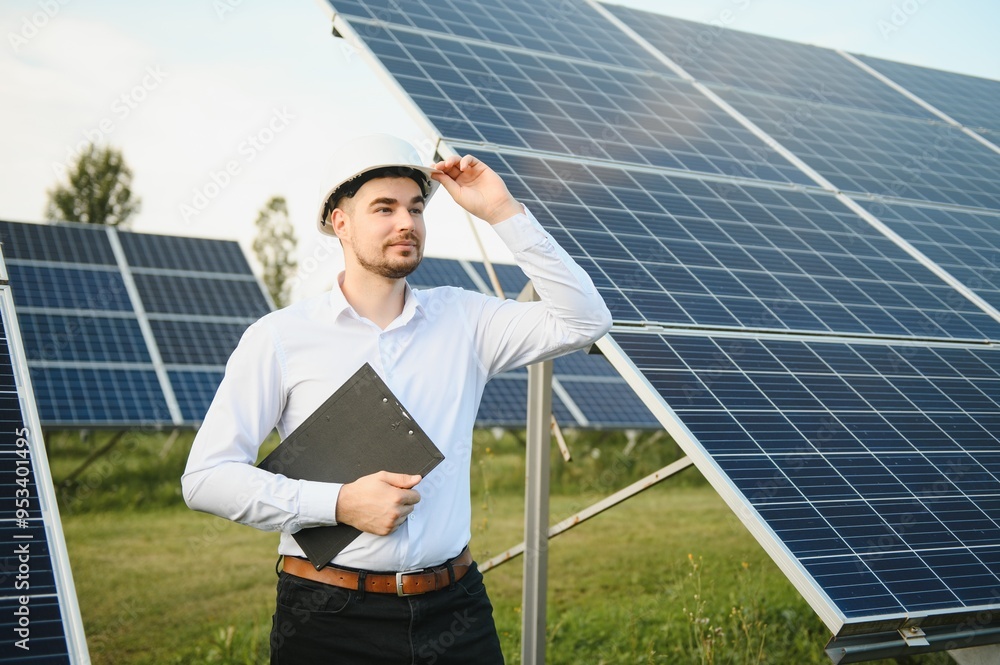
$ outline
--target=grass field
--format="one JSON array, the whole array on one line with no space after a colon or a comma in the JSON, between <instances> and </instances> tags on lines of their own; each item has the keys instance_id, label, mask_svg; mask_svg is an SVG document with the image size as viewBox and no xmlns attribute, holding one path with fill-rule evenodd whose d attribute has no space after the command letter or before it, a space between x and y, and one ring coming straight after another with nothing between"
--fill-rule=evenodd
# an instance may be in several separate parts
<instances>
[{"instance_id":1,"label":"grass field","mask_svg":"<svg viewBox=\"0 0 1000 665\"><path fill-rule=\"evenodd\" d=\"M690 469L553 540L549 552L547 661L554 664L647 663L738 664L753 663L802 664L830 662L822 651L830 633L696 470ZM267 642L273 600L276 536L185 509L177 483L190 443L190 433L169 445L164 436L130 433L109 453L59 489L60 507L91 655L95 664L266 664ZM551 508L553 523L678 457L677 449L661 437L644 437L626 458L622 434L590 434L570 438L576 461L553 460ZM523 540L523 442L509 433L499 440L484 432L477 434L473 471L473 552L481 561ZM520 663L521 559L487 572L486 577L507 662ZM67 477L107 435L82 441L74 434L53 433L47 438L55 482ZM953 662L938 653L908 661L925 665Z\"/></svg>"}]
</instances>

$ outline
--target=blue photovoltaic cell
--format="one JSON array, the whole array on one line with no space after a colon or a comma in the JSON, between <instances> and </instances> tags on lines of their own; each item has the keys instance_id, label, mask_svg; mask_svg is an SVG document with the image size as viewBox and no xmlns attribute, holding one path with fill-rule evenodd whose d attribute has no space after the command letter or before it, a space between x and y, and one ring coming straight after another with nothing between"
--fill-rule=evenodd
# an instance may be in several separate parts
<instances>
[{"instance_id":1,"label":"blue photovoltaic cell","mask_svg":"<svg viewBox=\"0 0 1000 665\"><path fill-rule=\"evenodd\" d=\"M25 351L28 361L113 362L138 363L150 363L151 359L137 319L133 317L112 317L96 315L77 315L34 313L25 313L20 316L20 328Z\"/></svg>"},{"instance_id":2,"label":"blue photovoltaic cell","mask_svg":"<svg viewBox=\"0 0 1000 665\"><path fill-rule=\"evenodd\" d=\"M247 328L246 323L229 323L179 320L165 320L153 318L150 322L163 362L169 365L203 365L220 367L224 366Z\"/></svg>"},{"instance_id":3,"label":"blue photovoltaic cell","mask_svg":"<svg viewBox=\"0 0 1000 665\"><path fill-rule=\"evenodd\" d=\"M118 231L118 235L129 265L136 268L154 268L192 272L223 273L249 275L251 271L247 259L236 242L200 238L182 237Z\"/></svg>"},{"instance_id":4,"label":"blue photovoltaic cell","mask_svg":"<svg viewBox=\"0 0 1000 665\"><path fill-rule=\"evenodd\" d=\"M599 354L591 354L580 351L554 359L554 373L558 376L580 378L604 378L621 380L617 371Z\"/></svg>"},{"instance_id":5,"label":"blue photovoltaic cell","mask_svg":"<svg viewBox=\"0 0 1000 665\"><path fill-rule=\"evenodd\" d=\"M41 421L52 425L127 424L142 422L171 422L164 396L155 374L152 370L97 369L91 368L31 366L30 371Z\"/></svg>"},{"instance_id":6,"label":"blue photovoltaic cell","mask_svg":"<svg viewBox=\"0 0 1000 665\"><path fill-rule=\"evenodd\" d=\"M98 225L89 225L62 223L56 224L34 224L0 221L0 239L4 257L8 260L27 260L112 266L117 265L105 227Z\"/></svg>"},{"instance_id":7,"label":"blue photovoltaic cell","mask_svg":"<svg viewBox=\"0 0 1000 665\"><path fill-rule=\"evenodd\" d=\"M1000 323L963 298L956 298L954 290L834 198L824 193L773 189L733 183L718 183L631 170L560 162L521 155L480 153L480 157L501 174L545 227L593 278L618 322L645 321L684 326L790 330L900 336L981 339L1000 339Z\"/></svg>"},{"instance_id":8,"label":"blue photovoltaic cell","mask_svg":"<svg viewBox=\"0 0 1000 665\"><path fill-rule=\"evenodd\" d=\"M486 384L476 420L476 427L490 427L495 426L521 428L525 426L527 414L527 373L522 370L498 375ZM576 422L571 413L554 394L552 401L552 412L558 422L564 426L573 426Z\"/></svg>"},{"instance_id":9,"label":"blue photovoltaic cell","mask_svg":"<svg viewBox=\"0 0 1000 665\"><path fill-rule=\"evenodd\" d=\"M502 45L643 70L658 67L655 58L631 40L623 39L624 35L585 3L565 3L559 0L511 0L487 5L449 0L409 0L403 4L393 0L330 0L335 11L349 16L360 25L359 32L366 36L387 22L411 30L427 31L465 39L489 42Z\"/></svg>"},{"instance_id":10,"label":"blue photovoltaic cell","mask_svg":"<svg viewBox=\"0 0 1000 665\"><path fill-rule=\"evenodd\" d=\"M200 423L206 414L224 375L223 367L216 371L170 371L169 376L185 422Z\"/></svg>"},{"instance_id":11,"label":"blue photovoltaic cell","mask_svg":"<svg viewBox=\"0 0 1000 665\"><path fill-rule=\"evenodd\" d=\"M478 290L475 284L460 263L456 260L425 257L421 261L417 269L406 279L412 288L432 288L442 286L455 286L471 290Z\"/></svg>"},{"instance_id":12,"label":"blue photovoltaic cell","mask_svg":"<svg viewBox=\"0 0 1000 665\"><path fill-rule=\"evenodd\" d=\"M269 307L257 282L249 275L244 278L212 278L201 276L184 276L137 272L133 277L147 313L155 314L197 315L246 318L248 324L268 312Z\"/></svg>"},{"instance_id":13,"label":"blue photovoltaic cell","mask_svg":"<svg viewBox=\"0 0 1000 665\"><path fill-rule=\"evenodd\" d=\"M563 376L558 379L560 385L569 395L575 404L587 418L590 426L606 428L627 428L660 429L659 424L642 402L628 386L619 381L586 381Z\"/></svg>"},{"instance_id":14,"label":"blue photovoltaic cell","mask_svg":"<svg viewBox=\"0 0 1000 665\"><path fill-rule=\"evenodd\" d=\"M688 83L648 71L625 70L584 62L572 62L538 53L505 50L493 46L401 30L385 25L372 25L361 31L367 44L445 138L515 148L525 148L586 158L722 175L733 175L784 182L810 183L808 178Z\"/></svg>"},{"instance_id":15,"label":"blue photovoltaic cell","mask_svg":"<svg viewBox=\"0 0 1000 665\"><path fill-rule=\"evenodd\" d=\"M920 118L932 118L931 114L866 73L832 50L665 16L645 11L609 4L607 9L691 75L702 81L788 97Z\"/></svg>"},{"instance_id":16,"label":"blue photovoltaic cell","mask_svg":"<svg viewBox=\"0 0 1000 665\"><path fill-rule=\"evenodd\" d=\"M1000 139L1000 118L997 113L1000 103L1000 81L894 62L866 56L857 56L870 66L960 123L974 130L986 130L993 133L989 138L995 143Z\"/></svg>"},{"instance_id":17,"label":"blue photovoltaic cell","mask_svg":"<svg viewBox=\"0 0 1000 665\"><path fill-rule=\"evenodd\" d=\"M719 91L720 95L779 142L840 189L844 191L1000 210L1000 155L983 146L954 127L942 123L892 116L788 98L768 96L733 89Z\"/></svg>"},{"instance_id":18,"label":"blue photovoltaic cell","mask_svg":"<svg viewBox=\"0 0 1000 665\"><path fill-rule=\"evenodd\" d=\"M1000 308L1000 214L983 211L949 209L917 205L862 203L866 208L917 249L995 307Z\"/></svg>"},{"instance_id":19,"label":"blue photovoltaic cell","mask_svg":"<svg viewBox=\"0 0 1000 665\"><path fill-rule=\"evenodd\" d=\"M493 263L492 266L506 298L516 299L519 295L528 281L526 276L522 270L516 265L512 265ZM494 287L484 264L478 262L473 265L476 271L486 284L492 288Z\"/></svg>"},{"instance_id":20,"label":"blue photovoltaic cell","mask_svg":"<svg viewBox=\"0 0 1000 665\"><path fill-rule=\"evenodd\" d=\"M526 375L518 376L509 374L498 376L486 384L477 415L476 422L477 426L522 426L526 422L527 380Z\"/></svg>"},{"instance_id":21,"label":"blue photovoltaic cell","mask_svg":"<svg viewBox=\"0 0 1000 665\"><path fill-rule=\"evenodd\" d=\"M881 613L893 615L946 609L957 614L980 603L1000 606L987 592L1000 586L1000 563L979 558L979 547L1000 548L1000 514L996 511L1000 488L1000 352L989 347L900 345L615 333L614 338L707 453L730 479L744 500L776 533L792 555L850 620ZM947 560L955 561L953 568L940 566Z\"/></svg>"},{"instance_id":22,"label":"blue photovoltaic cell","mask_svg":"<svg viewBox=\"0 0 1000 665\"><path fill-rule=\"evenodd\" d=\"M7 267L18 308L30 307L37 308L131 312L133 308L120 273L116 270L77 268L27 264L9 261Z\"/></svg>"}]
</instances>

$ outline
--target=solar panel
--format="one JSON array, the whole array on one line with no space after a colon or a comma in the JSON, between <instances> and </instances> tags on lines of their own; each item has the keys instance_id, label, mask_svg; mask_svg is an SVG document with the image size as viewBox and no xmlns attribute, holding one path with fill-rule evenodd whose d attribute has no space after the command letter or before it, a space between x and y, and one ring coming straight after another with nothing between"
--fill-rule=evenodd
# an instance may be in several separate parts
<instances>
[{"instance_id":1,"label":"solar panel","mask_svg":"<svg viewBox=\"0 0 1000 665\"><path fill-rule=\"evenodd\" d=\"M88 363L115 362L145 364L151 363L150 355L135 316L116 317L91 315L47 313L43 310L36 314L28 313L21 316L21 329L25 352L29 362L62 361Z\"/></svg>"},{"instance_id":2,"label":"solar panel","mask_svg":"<svg viewBox=\"0 0 1000 665\"><path fill-rule=\"evenodd\" d=\"M516 265L499 264L493 263L493 268L504 294L508 297L515 298L519 294L526 284L528 280L523 271ZM484 283L491 284L491 279L484 264L480 263L474 263L473 267Z\"/></svg>"},{"instance_id":3,"label":"solar panel","mask_svg":"<svg viewBox=\"0 0 1000 665\"><path fill-rule=\"evenodd\" d=\"M880 114L780 97L768 96L733 89L719 92L723 98L843 191L1000 210L1000 155L979 144L956 128L941 123Z\"/></svg>"},{"instance_id":4,"label":"solar panel","mask_svg":"<svg viewBox=\"0 0 1000 665\"><path fill-rule=\"evenodd\" d=\"M516 14L521 2L498 0L429 9L421 2L400 4L331 1L366 20L336 19L336 31L374 54L431 124L442 154L474 152L501 173L513 193L592 277L614 314L616 326L600 346L792 580L835 635L832 650L863 640L851 662L901 648L898 629L919 625L933 642L909 651L946 648L947 633L975 620L978 641L989 641L1000 588L1000 441L1000 363L997 313L971 294L994 298L991 225L1000 207L1000 156L929 113L853 62L832 51L690 25L618 8L611 9L703 84L686 84L659 58L646 69L562 53L544 44L526 44L473 30L479 16ZM549 12L589 14L592 3L541 0L528 11L541 30L563 27L540 19ZM559 383L559 392L596 411L609 403L580 376ZM623 127L599 139L580 133L594 110L621 114ZM702 94L729 102L725 116L686 114ZM729 115L747 118L756 125L753 138L730 132ZM754 156L736 171L726 162L739 144ZM624 32L610 40L611 20L592 33L618 45L632 39ZM646 113L665 120L668 129L646 132ZM758 145L765 139L783 145L789 161ZM529 114L517 106L522 95L538 105ZM601 96L629 101L624 107L608 106ZM465 96L477 79L485 94ZM803 178L814 170L832 184ZM899 236L885 236L881 217ZM946 272L968 287L960 292ZM794 161L801 174L783 170Z\"/></svg>"},{"instance_id":5,"label":"solar panel","mask_svg":"<svg viewBox=\"0 0 1000 665\"><path fill-rule=\"evenodd\" d=\"M201 420L220 379L227 359L248 324L270 310L270 305L236 242L135 233L94 225L68 224L49 225L0 222L0 235L23 321L25 348L43 424L59 426L126 426L136 424L193 425Z\"/></svg>"},{"instance_id":6,"label":"solar panel","mask_svg":"<svg viewBox=\"0 0 1000 665\"><path fill-rule=\"evenodd\" d=\"M251 271L247 260L238 244L230 241L119 231L117 233L128 264L134 268L148 268L187 272L235 275L248 275Z\"/></svg>"},{"instance_id":7,"label":"solar panel","mask_svg":"<svg viewBox=\"0 0 1000 665\"><path fill-rule=\"evenodd\" d=\"M460 261L430 257L424 257L415 271L407 278L407 282L414 288L433 288L441 286L454 286L475 291L481 290L477 284L473 281Z\"/></svg>"},{"instance_id":8,"label":"solar panel","mask_svg":"<svg viewBox=\"0 0 1000 665\"><path fill-rule=\"evenodd\" d=\"M147 312L151 314L167 314L217 316L241 319L248 324L268 311L268 304L257 282L247 275L242 278L219 277L215 278L181 276L174 274L148 274L137 270L133 271L136 285Z\"/></svg>"},{"instance_id":9,"label":"solar panel","mask_svg":"<svg viewBox=\"0 0 1000 665\"><path fill-rule=\"evenodd\" d=\"M605 428L628 428L643 429L658 428L659 424L627 384L600 355L592 355L580 351L554 360L554 382L557 387L552 399L553 412L561 426L596 429ZM485 388L476 422L478 427L523 427L526 420L528 373L522 369L496 376ZM413 288L432 288L442 286L456 286L489 294L494 293L483 263L429 257L425 257L418 268L407 280ZM516 298L527 282L526 276L516 265L492 264L507 298ZM471 279L469 274L477 274L478 282Z\"/></svg>"},{"instance_id":10,"label":"solar panel","mask_svg":"<svg viewBox=\"0 0 1000 665\"><path fill-rule=\"evenodd\" d=\"M661 52L701 81L803 100L817 101L860 109L930 119L931 114L851 64L832 50L665 16L645 11L609 4L607 9Z\"/></svg>"},{"instance_id":11,"label":"solar panel","mask_svg":"<svg viewBox=\"0 0 1000 665\"><path fill-rule=\"evenodd\" d=\"M995 307L1000 308L1000 215L990 212L905 204L866 203L866 207L898 234L965 285Z\"/></svg>"},{"instance_id":12,"label":"solar panel","mask_svg":"<svg viewBox=\"0 0 1000 665\"><path fill-rule=\"evenodd\" d=\"M394 0L347 0L334 3L335 10L351 17L353 23L364 26L364 34L371 35L387 24L413 31L431 31L442 35L551 54L638 69L649 69L655 66L655 59L638 45L622 39L620 31L605 22L594 9L584 3L531 2L527 0L509 0L499 5L487 7L476 3L432 0L408 0L404 5Z\"/></svg>"},{"instance_id":13,"label":"solar panel","mask_svg":"<svg viewBox=\"0 0 1000 665\"><path fill-rule=\"evenodd\" d=\"M711 458L715 485L752 530L762 523L774 532L775 558L804 594L822 597L824 621L848 632L880 627L893 620L899 623L945 608L938 620L958 623L978 612L1000 608L993 592L1000 587L1000 567L994 555L1000 551L1000 441L996 436L1000 403L1000 352L989 346L870 344L839 341L614 333L614 340L668 406L677 426L670 430L682 446L700 448L701 456Z\"/></svg>"},{"instance_id":14,"label":"solar panel","mask_svg":"<svg viewBox=\"0 0 1000 665\"><path fill-rule=\"evenodd\" d=\"M24 289L17 297L19 305L34 308L57 310L89 310L123 312L131 312L132 308L122 276L116 269L79 268L25 263L11 259L9 267L12 283L16 284L23 283L32 285L30 289ZM3 246L14 248L13 244L5 242Z\"/></svg>"},{"instance_id":15,"label":"solar panel","mask_svg":"<svg viewBox=\"0 0 1000 665\"><path fill-rule=\"evenodd\" d=\"M41 437L41 428L34 402L6 273L0 260L0 431L0 539L0 625L0 663L44 662L49 663L89 663L82 624L58 513L58 509Z\"/></svg>"},{"instance_id":16,"label":"solar panel","mask_svg":"<svg viewBox=\"0 0 1000 665\"><path fill-rule=\"evenodd\" d=\"M695 90L691 84L653 72L557 58L541 52L514 51L474 41L464 41L437 34L431 37L381 23L363 26L365 40L384 65L446 138L571 155L585 158L805 184L811 181L764 143Z\"/></svg>"},{"instance_id":17,"label":"solar panel","mask_svg":"<svg viewBox=\"0 0 1000 665\"><path fill-rule=\"evenodd\" d=\"M1000 334L997 321L965 299L954 299L954 290L828 193L675 177L665 174L582 164L564 164L550 159L477 151L506 181L515 183L521 200L592 277L618 322L644 322L712 328L791 330L901 336L994 339Z\"/></svg>"},{"instance_id":18,"label":"solar panel","mask_svg":"<svg viewBox=\"0 0 1000 665\"><path fill-rule=\"evenodd\" d=\"M866 56L858 56L863 61L919 97L972 130L991 132L994 143L1000 138L1000 121L995 110L1000 107L1000 83L993 80L909 65Z\"/></svg>"},{"instance_id":19,"label":"solar panel","mask_svg":"<svg viewBox=\"0 0 1000 665\"><path fill-rule=\"evenodd\" d=\"M208 367L186 370L175 369L169 372L170 379L184 422L200 422L207 411L224 376L224 370Z\"/></svg>"},{"instance_id":20,"label":"solar panel","mask_svg":"<svg viewBox=\"0 0 1000 665\"><path fill-rule=\"evenodd\" d=\"M0 238L6 247L11 248L16 247L18 258L33 261L47 261L61 263L114 266L116 262L112 248L107 236L83 226L30 224L0 222Z\"/></svg>"}]
</instances>

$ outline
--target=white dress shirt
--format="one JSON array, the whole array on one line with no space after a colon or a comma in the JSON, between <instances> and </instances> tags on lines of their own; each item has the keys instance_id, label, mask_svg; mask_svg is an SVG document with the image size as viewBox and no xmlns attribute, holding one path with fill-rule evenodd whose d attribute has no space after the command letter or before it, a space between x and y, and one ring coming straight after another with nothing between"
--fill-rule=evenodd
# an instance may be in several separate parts
<instances>
[{"instance_id":1,"label":"white dress shirt","mask_svg":"<svg viewBox=\"0 0 1000 665\"><path fill-rule=\"evenodd\" d=\"M280 554L304 556L291 535L300 529L335 524L335 508L341 484L288 479L254 467L262 441L275 427L284 439L367 361L444 454L446 459L415 487L421 499L405 523L387 537L364 533L334 559L334 564L370 570L401 571L437 565L458 554L471 537L470 468L473 428L486 381L500 372L567 353L597 340L611 328L610 313L587 275L527 212L493 226L533 283L541 301L523 304L452 287L417 290L406 287L403 312L384 330L355 312L336 283L331 291L264 316L248 328L228 362L225 376L196 436L182 481L185 502L192 508L265 530L281 531Z\"/></svg>"}]
</instances>

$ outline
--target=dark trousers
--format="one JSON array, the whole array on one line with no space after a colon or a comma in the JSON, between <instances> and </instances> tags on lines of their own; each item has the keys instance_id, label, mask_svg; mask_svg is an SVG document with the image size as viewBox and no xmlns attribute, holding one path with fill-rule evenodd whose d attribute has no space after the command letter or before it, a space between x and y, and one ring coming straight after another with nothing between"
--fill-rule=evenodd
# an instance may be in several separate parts
<instances>
[{"instance_id":1,"label":"dark trousers","mask_svg":"<svg viewBox=\"0 0 1000 665\"><path fill-rule=\"evenodd\" d=\"M474 563L464 577L451 587L434 592L407 597L378 593L360 593L280 573L277 589L277 600L270 640L272 665L356 664L363 665L447 665L452 664L503 665L503 658L493 618L493 609L486 592L482 575Z\"/></svg>"}]
</instances>

